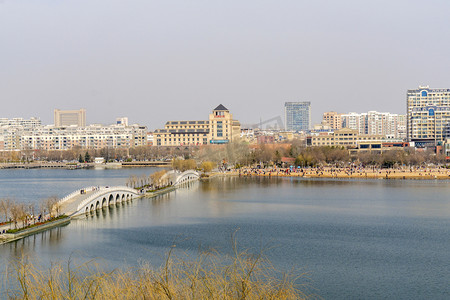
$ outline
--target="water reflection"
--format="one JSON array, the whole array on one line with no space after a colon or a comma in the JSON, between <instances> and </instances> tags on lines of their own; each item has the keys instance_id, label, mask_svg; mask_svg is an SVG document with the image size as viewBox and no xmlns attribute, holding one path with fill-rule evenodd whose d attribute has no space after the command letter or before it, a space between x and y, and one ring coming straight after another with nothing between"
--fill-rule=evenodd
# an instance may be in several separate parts
<instances>
[{"instance_id":1,"label":"water reflection","mask_svg":"<svg viewBox=\"0 0 450 300\"><path fill-rule=\"evenodd\" d=\"M68 170L60 169L4 169L0 170L0 198L14 198L21 202L28 203L34 203L49 196L56 195L61 198L80 188L90 186L104 186L125 185L128 178L132 175L138 176L145 175L149 175L156 171L161 170L160 168L148 167L140 168L104 169L99 170L91 169Z\"/></svg>"},{"instance_id":2,"label":"water reflection","mask_svg":"<svg viewBox=\"0 0 450 300\"><path fill-rule=\"evenodd\" d=\"M19 240L3 245L3 247L7 248L9 254L8 259L3 261L14 261L19 260L24 257L38 258L36 250L40 249L43 245L44 246L50 245L57 248L60 244L64 242L65 238L63 232L64 227L69 226L64 224L64 226L51 229L40 233L35 235L29 236ZM2 259L4 258L2 255Z\"/></svg>"}]
</instances>

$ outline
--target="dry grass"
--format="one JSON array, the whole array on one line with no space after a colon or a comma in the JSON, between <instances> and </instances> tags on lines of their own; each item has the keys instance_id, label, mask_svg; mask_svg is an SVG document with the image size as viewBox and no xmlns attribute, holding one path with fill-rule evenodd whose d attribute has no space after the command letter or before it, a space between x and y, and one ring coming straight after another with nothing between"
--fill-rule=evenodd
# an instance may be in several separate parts
<instances>
[{"instance_id":1,"label":"dry grass","mask_svg":"<svg viewBox=\"0 0 450 300\"><path fill-rule=\"evenodd\" d=\"M246 252L237 252L236 248L233 256L223 256L214 252L202 253L194 259L190 259L185 255L181 258L173 256L173 247L168 253L164 265L156 269L144 264L137 268L132 268L125 270L104 271L93 261L76 266L70 261L65 265L57 264L46 270L37 267L25 259L12 263L6 271L6 281L2 289L4 294L0 296L12 299L305 299L315 297L306 294L307 286L300 285L296 282L304 275L281 274L275 270L268 260L261 255L251 255Z\"/></svg>"}]
</instances>

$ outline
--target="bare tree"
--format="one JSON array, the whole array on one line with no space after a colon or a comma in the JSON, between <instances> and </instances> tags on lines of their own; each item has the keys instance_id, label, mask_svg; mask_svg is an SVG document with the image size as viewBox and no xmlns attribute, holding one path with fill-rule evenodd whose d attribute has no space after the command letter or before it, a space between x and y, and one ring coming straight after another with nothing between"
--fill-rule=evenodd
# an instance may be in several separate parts
<instances>
[{"instance_id":1,"label":"bare tree","mask_svg":"<svg viewBox=\"0 0 450 300\"><path fill-rule=\"evenodd\" d=\"M0 199L0 214L1 212L4 216L5 222L8 222L8 218L10 211L11 204L11 200L8 198L4 199Z\"/></svg>"},{"instance_id":2,"label":"bare tree","mask_svg":"<svg viewBox=\"0 0 450 300\"><path fill-rule=\"evenodd\" d=\"M193 159L174 159L172 162L172 167L177 170L179 170L183 172L187 170L194 169L196 169L197 165L196 161Z\"/></svg>"},{"instance_id":3,"label":"bare tree","mask_svg":"<svg viewBox=\"0 0 450 300\"><path fill-rule=\"evenodd\" d=\"M139 177L140 183L140 187L144 187L146 184L146 182L147 176L144 174Z\"/></svg>"},{"instance_id":4,"label":"bare tree","mask_svg":"<svg viewBox=\"0 0 450 300\"><path fill-rule=\"evenodd\" d=\"M21 221L22 223L22 227L26 227L27 224L26 223L28 215L27 213L25 204L19 204L18 207L19 207L18 214L18 221Z\"/></svg>"},{"instance_id":5,"label":"bare tree","mask_svg":"<svg viewBox=\"0 0 450 300\"><path fill-rule=\"evenodd\" d=\"M39 213L41 217L40 221L42 222L44 220L46 212L47 212L47 207L46 200L48 199L42 199L39 203Z\"/></svg>"},{"instance_id":6,"label":"bare tree","mask_svg":"<svg viewBox=\"0 0 450 300\"><path fill-rule=\"evenodd\" d=\"M135 175L131 175L130 179L131 181L131 187L136 188L137 183L138 179L139 178Z\"/></svg>"},{"instance_id":7,"label":"bare tree","mask_svg":"<svg viewBox=\"0 0 450 300\"><path fill-rule=\"evenodd\" d=\"M35 205L33 204L29 204L28 207L28 215L32 218L34 222L33 222L35 225Z\"/></svg>"},{"instance_id":8,"label":"bare tree","mask_svg":"<svg viewBox=\"0 0 450 300\"><path fill-rule=\"evenodd\" d=\"M50 216L50 218L54 217L55 213L58 217L59 216L60 210L60 205L58 204L59 198L56 196L51 196L45 200L45 205L48 212Z\"/></svg>"},{"instance_id":9,"label":"bare tree","mask_svg":"<svg viewBox=\"0 0 450 300\"><path fill-rule=\"evenodd\" d=\"M24 219L23 218L25 214L23 204L12 203L10 210L12 222L14 223L14 228L17 229L17 223Z\"/></svg>"},{"instance_id":10,"label":"bare tree","mask_svg":"<svg viewBox=\"0 0 450 300\"><path fill-rule=\"evenodd\" d=\"M160 170L162 171L158 171L152 174L151 173L152 182L156 185L160 185L161 183L162 177L166 174L166 170Z\"/></svg>"},{"instance_id":11,"label":"bare tree","mask_svg":"<svg viewBox=\"0 0 450 300\"><path fill-rule=\"evenodd\" d=\"M204 163L203 161L200 167L203 171L204 173L208 173L212 171L214 169L215 165L216 164L210 161L205 161Z\"/></svg>"}]
</instances>

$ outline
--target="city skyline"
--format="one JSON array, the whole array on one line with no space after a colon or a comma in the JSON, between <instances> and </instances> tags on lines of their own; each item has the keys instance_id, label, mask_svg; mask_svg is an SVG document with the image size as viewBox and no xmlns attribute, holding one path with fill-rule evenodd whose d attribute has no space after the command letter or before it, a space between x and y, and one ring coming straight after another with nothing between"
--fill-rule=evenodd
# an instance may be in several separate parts
<instances>
[{"instance_id":1,"label":"city skyline","mask_svg":"<svg viewBox=\"0 0 450 300\"><path fill-rule=\"evenodd\" d=\"M450 3L439 1L427 2L425 14L423 3L418 1L379 1L375 3L318 1L310 2L286 1L281 4L274 1L255 1L218 3L195 1L188 2L136 1L126 4L121 1L82 1L58 3L47 0L39 1L6 1L0 2L0 37L2 44L0 51L0 97L4 105L1 116L10 118L39 115L44 123L51 124L53 108L69 109L83 107L89 112L87 123L112 123L111 116L127 116L134 122L156 129L167 119L180 119L187 114L194 120L204 115L194 107L208 107L217 103L226 103L237 119L253 123L283 114L282 103L290 101L311 101L312 123L319 123L324 111L388 111L404 115L406 91L423 84L442 89L449 85L450 42L443 38L450 22L446 16Z\"/></svg>"},{"instance_id":2,"label":"city skyline","mask_svg":"<svg viewBox=\"0 0 450 300\"><path fill-rule=\"evenodd\" d=\"M104 126L119 124L125 125L132 124L146 126L151 131L155 130L164 125L165 121L163 124L155 125L156 127L151 127L146 124L142 124L135 122L134 123L132 119L129 123L127 116L108 116L108 120L104 123L97 122L93 120L89 122L85 121L84 125L79 127L84 127L94 125L106 125ZM27 121L31 120L35 120L39 121L39 124L43 126L55 126L55 119L48 123L43 122L41 116L37 115L27 117L23 116L18 116L10 117L0 116L0 120L8 120L12 121L17 120L23 120ZM280 119L285 124L285 116L280 114L279 118L273 118L269 120L259 120L263 122L263 127L259 129L263 129L268 126L275 125ZM322 117L326 114L331 113L335 113L339 116L349 114L368 114L365 112L339 112L333 111L331 112L325 111ZM85 120L90 113L83 108L71 110L65 110L66 111L83 111L84 116ZM311 123L311 127L310 130L312 130L315 125L323 124L324 120L323 118L315 123ZM188 114L184 117L173 121L188 121L191 119ZM260 122L253 124L247 123L248 120L244 120L245 127L252 127L259 124ZM390 112L368 111L371 112L385 114L393 114ZM279 128L277 126L273 129L283 130L287 130L285 127ZM208 112L207 108L198 110ZM53 115L55 114L55 111L63 111L63 110L55 109ZM285 109L286 102L283 107ZM309 101L304 102L309 104ZM397 114L400 115L407 115L405 114ZM170 119L170 116L166 117ZM69 126L67 123L65 126Z\"/></svg>"}]
</instances>

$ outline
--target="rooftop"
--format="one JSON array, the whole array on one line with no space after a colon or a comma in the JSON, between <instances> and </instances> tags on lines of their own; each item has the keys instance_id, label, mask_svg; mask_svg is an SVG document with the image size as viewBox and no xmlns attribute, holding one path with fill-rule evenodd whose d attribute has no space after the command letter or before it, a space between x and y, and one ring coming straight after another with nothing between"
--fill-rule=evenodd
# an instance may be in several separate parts
<instances>
[{"instance_id":1,"label":"rooftop","mask_svg":"<svg viewBox=\"0 0 450 300\"><path fill-rule=\"evenodd\" d=\"M221 104L215 108L214 111L229 111L228 109Z\"/></svg>"}]
</instances>

